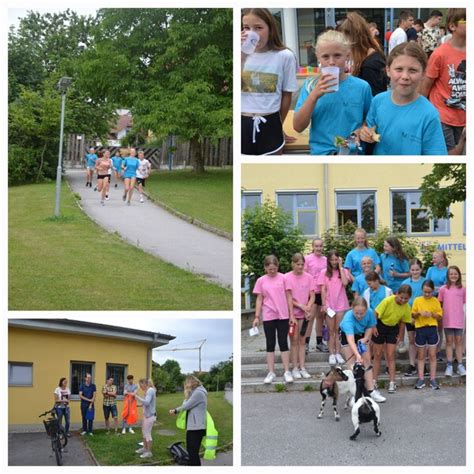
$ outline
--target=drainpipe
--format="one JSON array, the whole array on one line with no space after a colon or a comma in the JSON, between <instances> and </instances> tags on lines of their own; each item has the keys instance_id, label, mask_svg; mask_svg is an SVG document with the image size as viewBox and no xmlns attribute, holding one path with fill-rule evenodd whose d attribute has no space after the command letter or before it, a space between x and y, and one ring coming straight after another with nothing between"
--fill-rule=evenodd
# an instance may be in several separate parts
<instances>
[{"instance_id":1,"label":"drainpipe","mask_svg":"<svg viewBox=\"0 0 474 474\"><path fill-rule=\"evenodd\" d=\"M325 215L324 219L325 223L325 229L327 230L329 227L329 170L328 165L326 162L324 165L323 163L324 183L324 194L325 200L324 207Z\"/></svg>"}]
</instances>

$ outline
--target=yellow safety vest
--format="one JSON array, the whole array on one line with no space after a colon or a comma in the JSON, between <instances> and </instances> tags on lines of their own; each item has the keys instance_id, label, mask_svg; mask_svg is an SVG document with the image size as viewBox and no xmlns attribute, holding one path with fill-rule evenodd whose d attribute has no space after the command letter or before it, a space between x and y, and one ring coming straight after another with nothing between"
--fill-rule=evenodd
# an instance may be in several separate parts
<instances>
[{"instance_id":1,"label":"yellow safety vest","mask_svg":"<svg viewBox=\"0 0 474 474\"><path fill-rule=\"evenodd\" d=\"M216 430L214 422L209 412L207 410L206 415L206 435L203 441L205 449L204 459L208 460L212 460L216 458L216 453L218 441L218 431ZM176 424L177 428L185 430L186 428L186 411L179 412L177 417Z\"/></svg>"}]
</instances>

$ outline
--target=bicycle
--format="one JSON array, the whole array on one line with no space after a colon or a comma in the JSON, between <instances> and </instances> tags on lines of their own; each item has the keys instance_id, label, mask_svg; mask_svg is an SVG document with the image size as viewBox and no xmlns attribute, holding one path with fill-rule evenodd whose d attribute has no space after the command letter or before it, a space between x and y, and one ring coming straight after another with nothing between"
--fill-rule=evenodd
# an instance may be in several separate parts
<instances>
[{"instance_id":1,"label":"bicycle","mask_svg":"<svg viewBox=\"0 0 474 474\"><path fill-rule=\"evenodd\" d=\"M68 443L68 439L65 431L63 427L59 422L55 408L54 408L39 415L40 418L50 414L51 416L42 422L44 425L48 436L51 440L52 449L55 454L56 463L59 467L63 465L62 457L62 453L64 448Z\"/></svg>"}]
</instances>

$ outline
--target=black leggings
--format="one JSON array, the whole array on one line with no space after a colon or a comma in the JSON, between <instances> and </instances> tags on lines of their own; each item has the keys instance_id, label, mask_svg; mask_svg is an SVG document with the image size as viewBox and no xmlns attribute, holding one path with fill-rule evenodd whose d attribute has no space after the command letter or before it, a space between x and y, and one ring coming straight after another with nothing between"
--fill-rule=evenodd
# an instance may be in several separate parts
<instances>
[{"instance_id":1,"label":"black leggings","mask_svg":"<svg viewBox=\"0 0 474 474\"><path fill-rule=\"evenodd\" d=\"M288 344L289 319L281 319L283 320L276 319L278 320L264 321L263 323L264 331L266 338L266 352L275 352L276 338L276 334L278 339L278 344L280 352L284 352L289 351Z\"/></svg>"},{"instance_id":2,"label":"black leggings","mask_svg":"<svg viewBox=\"0 0 474 474\"><path fill-rule=\"evenodd\" d=\"M202 429L203 430L190 430L186 432L186 445L190 460L189 465L194 466L200 466L201 464L199 453L200 445L201 447L202 440L206 433L206 430Z\"/></svg>"}]
</instances>

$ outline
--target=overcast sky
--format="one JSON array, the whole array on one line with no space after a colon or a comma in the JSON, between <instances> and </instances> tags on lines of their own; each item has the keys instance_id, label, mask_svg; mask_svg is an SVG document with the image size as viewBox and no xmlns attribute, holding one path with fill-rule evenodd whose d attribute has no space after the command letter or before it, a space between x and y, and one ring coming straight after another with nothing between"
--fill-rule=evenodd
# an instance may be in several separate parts
<instances>
[{"instance_id":1,"label":"overcast sky","mask_svg":"<svg viewBox=\"0 0 474 474\"><path fill-rule=\"evenodd\" d=\"M228 360L233 353L232 319L180 319L176 317L163 316L157 317L145 315L117 315L109 316L109 313L105 312L99 317L80 316L76 317L67 315L67 319L86 321L163 333L177 337L166 346L153 350L153 361L162 363L169 359L177 360L180 364L183 373L188 373L199 369L198 361L199 355L199 350L191 350L163 351L165 349L198 347L204 338L206 340L201 349L201 362L202 370L207 371L214 365L219 362Z\"/></svg>"}]
</instances>

